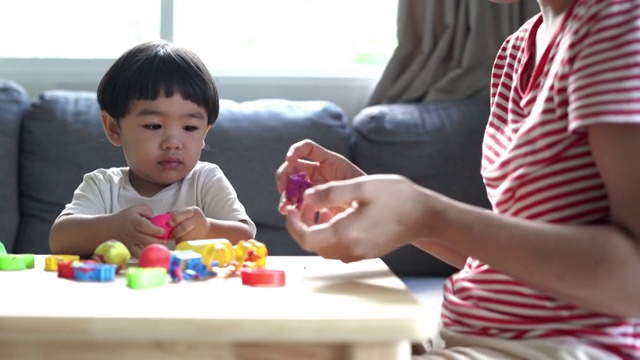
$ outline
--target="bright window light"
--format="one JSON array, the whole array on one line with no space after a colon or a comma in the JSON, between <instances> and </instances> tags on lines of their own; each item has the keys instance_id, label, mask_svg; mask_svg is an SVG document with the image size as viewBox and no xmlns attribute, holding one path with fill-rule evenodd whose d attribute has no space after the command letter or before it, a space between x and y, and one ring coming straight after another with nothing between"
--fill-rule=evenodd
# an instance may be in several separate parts
<instances>
[{"instance_id":1,"label":"bright window light","mask_svg":"<svg viewBox=\"0 0 640 360\"><path fill-rule=\"evenodd\" d=\"M94 59L115 58L135 44L160 37L160 0L17 0L1 2L0 7L0 58L13 58Z\"/></svg>"},{"instance_id":2,"label":"bright window light","mask_svg":"<svg viewBox=\"0 0 640 360\"><path fill-rule=\"evenodd\" d=\"M390 57L397 44L396 35L397 0L174 0L174 41L195 50L215 73L233 73L257 75L317 75L326 76L346 74L357 75L373 72L379 73Z\"/></svg>"},{"instance_id":3,"label":"bright window light","mask_svg":"<svg viewBox=\"0 0 640 360\"><path fill-rule=\"evenodd\" d=\"M397 0L16 0L0 2L0 64L23 64L24 60L43 59L49 62L37 65L43 67L55 60L57 65L74 68L85 64L81 60L111 60L138 43L163 37L195 51L215 74L246 77L265 76L375 77L381 73L397 44L396 34Z\"/></svg>"}]
</instances>

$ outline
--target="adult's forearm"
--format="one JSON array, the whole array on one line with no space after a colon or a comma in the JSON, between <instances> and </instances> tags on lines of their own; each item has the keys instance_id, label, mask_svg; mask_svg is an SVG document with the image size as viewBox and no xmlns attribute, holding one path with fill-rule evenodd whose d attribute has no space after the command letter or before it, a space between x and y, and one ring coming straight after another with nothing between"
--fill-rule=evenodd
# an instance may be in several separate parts
<instances>
[{"instance_id":1,"label":"adult's forearm","mask_svg":"<svg viewBox=\"0 0 640 360\"><path fill-rule=\"evenodd\" d=\"M436 216L440 225L437 239L446 239L448 244L458 252L480 260L528 285L556 298L593 310L625 317L640 316L640 284L637 280L640 276L640 247L635 239L612 225L561 225L530 221L491 213L481 209L450 200Z\"/></svg>"},{"instance_id":2,"label":"adult's forearm","mask_svg":"<svg viewBox=\"0 0 640 360\"><path fill-rule=\"evenodd\" d=\"M463 268L468 257L457 251L446 244L429 241L416 241L411 244L417 247L435 257L446 263L459 269Z\"/></svg>"},{"instance_id":3,"label":"adult's forearm","mask_svg":"<svg viewBox=\"0 0 640 360\"><path fill-rule=\"evenodd\" d=\"M55 222L51 229L50 233L49 244L52 252L60 254L76 254L82 257L88 257L92 255L96 247L106 240L115 238L115 227L111 225L111 215L90 216L80 215L70 215L61 218Z\"/></svg>"}]
</instances>

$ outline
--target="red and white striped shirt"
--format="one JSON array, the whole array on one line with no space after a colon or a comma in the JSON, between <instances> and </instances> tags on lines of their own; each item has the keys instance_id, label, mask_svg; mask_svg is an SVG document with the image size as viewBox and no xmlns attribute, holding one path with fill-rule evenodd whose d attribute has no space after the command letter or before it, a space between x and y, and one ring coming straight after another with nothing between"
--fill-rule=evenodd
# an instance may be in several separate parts
<instances>
[{"instance_id":1,"label":"red and white striped shirt","mask_svg":"<svg viewBox=\"0 0 640 360\"><path fill-rule=\"evenodd\" d=\"M598 123L640 123L640 0L575 0L565 14L562 21L539 62L534 69L536 32L543 20L540 14L530 20L505 41L494 63L491 82L491 112L483 143L482 174L494 212L542 222L583 224L607 220L609 214L608 197L591 153L586 131L587 126ZM470 257L463 270L450 277L445 286L442 320L446 328L461 333L517 339L570 336L623 358L640 358L640 319L617 318L583 309L538 292Z\"/></svg>"}]
</instances>

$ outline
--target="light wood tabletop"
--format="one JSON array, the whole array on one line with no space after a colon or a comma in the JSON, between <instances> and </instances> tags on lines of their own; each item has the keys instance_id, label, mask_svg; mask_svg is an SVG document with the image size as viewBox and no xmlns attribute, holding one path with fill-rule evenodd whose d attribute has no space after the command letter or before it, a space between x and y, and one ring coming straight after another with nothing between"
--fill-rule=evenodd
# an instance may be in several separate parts
<instances>
[{"instance_id":1,"label":"light wood tabletop","mask_svg":"<svg viewBox=\"0 0 640 360\"><path fill-rule=\"evenodd\" d=\"M428 336L432 315L380 259L347 264L314 256L287 257L269 256L266 268L286 270L286 285L282 287L254 287L242 285L240 278L213 278L201 281L185 281L151 289L135 290L127 287L125 274L119 274L114 282L103 283L81 282L58 278L56 272L44 272L44 256L37 256L34 269L18 271L0 271L0 350L2 359L153 359L410 359L410 342L422 340Z\"/></svg>"}]
</instances>

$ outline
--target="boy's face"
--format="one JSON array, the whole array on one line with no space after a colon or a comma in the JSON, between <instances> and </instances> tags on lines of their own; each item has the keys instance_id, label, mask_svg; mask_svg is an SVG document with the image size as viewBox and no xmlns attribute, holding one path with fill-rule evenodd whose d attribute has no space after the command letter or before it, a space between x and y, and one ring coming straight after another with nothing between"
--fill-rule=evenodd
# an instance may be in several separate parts
<instances>
[{"instance_id":1,"label":"boy's face","mask_svg":"<svg viewBox=\"0 0 640 360\"><path fill-rule=\"evenodd\" d=\"M204 143L205 137L211 126L207 124L207 113L203 108L190 101L184 100L180 94L175 94L171 97L162 96L155 100L140 100L131 102L128 114L118 122L103 112L102 119L106 134L114 145L121 146L130 169L130 180L133 187L143 196L151 196L166 187L184 178L194 167L199 160Z\"/></svg>"}]
</instances>

